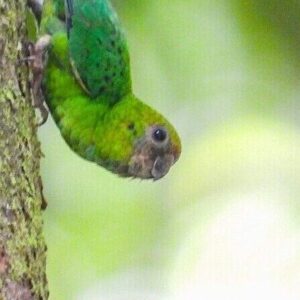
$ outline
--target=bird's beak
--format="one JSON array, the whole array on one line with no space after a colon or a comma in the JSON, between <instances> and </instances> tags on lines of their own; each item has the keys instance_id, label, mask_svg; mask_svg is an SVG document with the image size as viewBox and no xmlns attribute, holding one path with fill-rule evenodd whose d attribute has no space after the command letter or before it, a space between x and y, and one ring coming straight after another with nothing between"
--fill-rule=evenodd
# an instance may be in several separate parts
<instances>
[{"instance_id":1,"label":"bird's beak","mask_svg":"<svg viewBox=\"0 0 300 300\"><path fill-rule=\"evenodd\" d=\"M154 180L157 180L161 178L167 174L170 168L174 163L174 156L171 154L166 154L168 155L161 156L157 156L157 157L154 162L151 172L151 176L152 175Z\"/></svg>"}]
</instances>

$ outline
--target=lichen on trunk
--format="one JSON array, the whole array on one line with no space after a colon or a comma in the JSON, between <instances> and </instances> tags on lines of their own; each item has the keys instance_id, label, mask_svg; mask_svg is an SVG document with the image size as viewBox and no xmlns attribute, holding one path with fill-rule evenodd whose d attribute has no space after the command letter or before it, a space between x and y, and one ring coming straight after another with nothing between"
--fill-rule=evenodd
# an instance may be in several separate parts
<instances>
[{"instance_id":1,"label":"lichen on trunk","mask_svg":"<svg viewBox=\"0 0 300 300\"><path fill-rule=\"evenodd\" d=\"M23 45L26 39L25 18L26 0L0 0L0 144L0 300L11 300L48 299L48 290L45 270L46 266L46 248L42 228L42 207L43 201L41 180L39 172L41 152L39 143L37 139L37 123L31 103L28 80L28 67L20 61L24 55Z\"/></svg>"}]
</instances>

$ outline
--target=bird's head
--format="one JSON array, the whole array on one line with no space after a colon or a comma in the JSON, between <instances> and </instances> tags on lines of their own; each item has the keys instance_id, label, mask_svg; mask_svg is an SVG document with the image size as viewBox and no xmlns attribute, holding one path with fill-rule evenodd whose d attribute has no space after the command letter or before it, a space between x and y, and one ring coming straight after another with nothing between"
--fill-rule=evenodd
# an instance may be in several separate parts
<instances>
[{"instance_id":1,"label":"bird's head","mask_svg":"<svg viewBox=\"0 0 300 300\"><path fill-rule=\"evenodd\" d=\"M105 126L101 126L100 133L96 132L97 140L100 144L97 148L102 150L97 156L99 164L104 166L113 172L125 177L157 180L166 175L171 167L179 158L181 151L181 145L179 136L173 126L159 113L130 94L129 96L118 103L105 115Z\"/></svg>"},{"instance_id":2,"label":"bird's head","mask_svg":"<svg viewBox=\"0 0 300 300\"><path fill-rule=\"evenodd\" d=\"M144 134L136 140L133 153L129 162L128 171L129 176L137 177L146 179L149 178L156 180L161 178L166 175L171 167L179 158L181 150L179 139L176 132L170 132L169 126L159 124L155 124L146 128Z\"/></svg>"}]
</instances>

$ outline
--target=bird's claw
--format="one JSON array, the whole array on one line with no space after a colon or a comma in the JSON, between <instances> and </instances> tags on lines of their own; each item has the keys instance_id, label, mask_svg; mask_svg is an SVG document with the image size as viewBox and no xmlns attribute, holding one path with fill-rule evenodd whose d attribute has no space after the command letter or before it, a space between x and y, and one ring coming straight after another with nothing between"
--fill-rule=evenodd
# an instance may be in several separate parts
<instances>
[{"instance_id":1,"label":"bird's claw","mask_svg":"<svg viewBox=\"0 0 300 300\"><path fill-rule=\"evenodd\" d=\"M42 120L39 122L39 126L43 125L47 121L48 115L48 111L45 104L43 93L41 88L43 76L45 57L45 52L50 43L50 35L45 35L40 38L35 44L31 42L27 42L27 47L29 54L29 56L23 60L28 62L32 72L31 89L33 101L33 107L38 109L40 112Z\"/></svg>"}]
</instances>

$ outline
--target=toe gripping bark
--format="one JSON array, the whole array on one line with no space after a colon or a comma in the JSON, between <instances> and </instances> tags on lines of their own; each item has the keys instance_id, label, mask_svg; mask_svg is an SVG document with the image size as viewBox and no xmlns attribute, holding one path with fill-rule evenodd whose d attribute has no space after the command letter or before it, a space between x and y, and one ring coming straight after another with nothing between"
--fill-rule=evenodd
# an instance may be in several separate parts
<instances>
[{"instance_id":1,"label":"toe gripping bark","mask_svg":"<svg viewBox=\"0 0 300 300\"><path fill-rule=\"evenodd\" d=\"M45 108L45 103L43 94L41 86L43 77L43 73L45 65L45 54L50 43L51 39L49 35L45 35L40 38L35 44L31 43L28 43L29 56L24 60L28 61L32 72L31 88L33 101L33 106L39 110L41 115L42 121L38 124L40 125L44 124L47 120L48 116L48 111L46 107Z\"/></svg>"}]
</instances>

